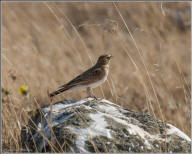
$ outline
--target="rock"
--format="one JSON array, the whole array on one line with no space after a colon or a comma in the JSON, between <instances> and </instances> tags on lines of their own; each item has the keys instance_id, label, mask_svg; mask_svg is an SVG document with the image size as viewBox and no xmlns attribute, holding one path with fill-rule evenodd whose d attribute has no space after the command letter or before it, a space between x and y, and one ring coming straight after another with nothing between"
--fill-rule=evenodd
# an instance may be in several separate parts
<instances>
[{"instance_id":1,"label":"rock","mask_svg":"<svg viewBox=\"0 0 192 154\"><path fill-rule=\"evenodd\" d=\"M58 102L52 105L52 115L50 112L50 106L47 105L38 110L36 110L29 121L27 126L23 127L21 134L21 140L23 145L24 151L37 152L191 152L190 147L191 139L185 134L177 128L168 123L164 124L161 120L156 120L148 113L139 113L123 108L104 99L95 100L91 98L87 98L79 101L64 101Z\"/></svg>"}]
</instances>

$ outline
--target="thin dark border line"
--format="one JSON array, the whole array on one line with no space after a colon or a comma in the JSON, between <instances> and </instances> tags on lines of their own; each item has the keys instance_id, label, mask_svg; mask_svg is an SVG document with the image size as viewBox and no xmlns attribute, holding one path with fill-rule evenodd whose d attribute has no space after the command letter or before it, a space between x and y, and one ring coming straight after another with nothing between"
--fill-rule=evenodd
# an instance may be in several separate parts
<instances>
[{"instance_id":1,"label":"thin dark border line","mask_svg":"<svg viewBox=\"0 0 192 154\"><path fill-rule=\"evenodd\" d=\"M191 28L191 47L190 45L191 49L191 68L192 68L192 25ZM191 122L190 120L191 124L191 139L192 137L192 98L191 99ZM191 16L192 12L192 1L191 3L191 15L190 13L191 17L191 26L192 24L192 14ZM192 70L191 72L191 89L192 87ZM191 142L191 154L192 152L192 140ZM191 91L191 96L192 96L192 92ZM191 70L191 69L190 69L190 70Z\"/></svg>"},{"instance_id":2,"label":"thin dark border line","mask_svg":"<svg viewBox=\"0 0 192 154\"><path fill-rule=\"evenodd\" d=\"M17 2L21 2L22 5L22 2L30 2L28 3L35 2L39 3L46 2L52 3L56 2L63 3L63 2L67 3L74 2L72 3L77 2L90 2L88 3L95 2L103 2L105 3L114 2L118 3L119 2L121 3L126 2L124 3L129 2L134 2L138 3L145 2L154 2L161 3L166 2L170 3L177 2L184 2L189 3L192 1L190 0L185 0L181 1L181 0L176 1L178 0L174 1L176 0L170 1L172 0L167 1L157 0L156 1L152 0L140 1L142 0L106 0L108 1L104 0L106 1L102 0L78 0L80 1L74 0L54 0L56 1L52 0L27 0L29 1L23 0L14 0L16 1L8 0L0 0L2 1L2 5L6 3ZM13 3L14 6L19 5L19 4L14 5ZM56 5L61 5L59 4L53 4ZM25 6L24 4L23 6Z\"/></svg>"},{"instance_id":3,"label":"thin dark border line","mask_svg":"<svg viewBox=\"0 0 192 154\"><path fill-rule=\"evenodd\" d=\"M29 1L23 0L24 1L20 0L16 1L18 0L13 1L11 0L10 1L8 0L1 0L0 5L0 19L1 17L0 22L0 34L1 38L0 45L1 50L0 59L2 63L2 55L1 57L2 51L2 32L1 34L2 30L2 2L115 2L113 1L118 2L134 2L133 0L120 0L116 1L111 0L107 1L97 0L91 1L93 0L82 0L78 1L74 0L68 1L70 0L54 0L56 1L50 0L51 1L47 0L46 1L42 0L27 0ZM149 1L151 0L142 1L136 0L135 2L190 2L190 0L186 0L182 1L178 0L179 1L157 1L159 0L155 1ZM2 119L2 95L0 91L0 97L1 101L0 106L0 113L1 111L0 118L1 122L0 123L0 131L1 133ZM0 150L2 154L2 135L0 132ZM1 73L0 78L1 82L0 84L2 87L2 66L0 62L0 64ZM192 44L192 26L191 28L191 46ZM191 63L192 61L192 46L191 48ZM192 110L192 97L191 99L191 112ZM191 3L191 13L192 11L192 1ZM192 80L192 70L191 72L191 82ZM191 153L192 151L192 141L191 143ZM192 23L192 14L191 16L191 25ZM191 120L191 129L192 127L192 118ZM192 137L192 130L191 132L191 139ZM191 113L191 119L192 117L192 111ZM191 83L191 88L192 86L192 81ZM50 152L49 154L51 154ZM191 94L192 96L192 93Z\"/></svg>"},{"instance_id":4,"label":"thin dark border line","mask_svg":"<svg viewBox=\"0 0 192 154\"><path fill-rule=\"evenodd\" d=\"M0 105L0 113L1 111L0 118L1 122L0 123L0 133L1 131L0 136L0 150L2 154L2 140L1 136L2 138L1 134L2 136L1 132L2 133L1 129L2 123L2 99L1 95L2 96L0 91L0 100L1 98L0 102L1 100ZM1 31L0 29L0 34L1 38L0 45L1 53L2 51L2 45L1 47L2 35L1 36L2 32L1 34L2 27L1 23L2 25L2 11L1 13L2 9L2 5L1 4L2 4L0 1L0 5L1 5L0 8L0 19L1 17L0 22L1 27L0 25L0 27ZM2 78L2 74L1 73L0 78L1 82L3 81L1 80ZM0 54L0 57L2 63L1 54L0 52ZM2 72L2 68L1 67L0 70L1 68L1 72ZM1 88L2 86L2 85L0 82ZM0 68L1 66L1 62L0 64Z\"/></svg>"},{"instance_id":5,"label":"thin dark border line","mask_svg":"<svg viewBox=\"0 0 192 154\"><path fill-rule=\"evenodd\" d=\"M192 0L186 0L180 1L182 0L168 0L170 1L162 0L0 0L3 2L186 2L184 1L188 2L186 1L190 2Z\"/></svg>"}]
</instances>

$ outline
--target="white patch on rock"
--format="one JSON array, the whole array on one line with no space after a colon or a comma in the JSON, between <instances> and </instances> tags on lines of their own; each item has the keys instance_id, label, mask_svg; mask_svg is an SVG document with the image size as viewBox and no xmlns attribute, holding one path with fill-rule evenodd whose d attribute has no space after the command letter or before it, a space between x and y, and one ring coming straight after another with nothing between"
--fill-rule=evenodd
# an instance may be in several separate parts
<instances>
[{"instance_id":1,"label":"white patch on rock","mask_svg":"<svg viewBox=\"0 0 192 154\"><path fill-rule=\"evenodd\" d=\"M109 104L113 106L115 106L121 108L122 108L122 107L109 101L105 99L102 99L98 101L103 102L104 102Z\"/></svg>"},{"instance_id":2,"label":"white patch on rock","mask_svg":"<svg viewBox=\"0 0 192 154\"><path fill-rule=\"evenodd\" d=\"M150 150L151 149L151 145L148 140L145 140L144 144L148 147L146 148Z\"/></svg>"},{"instance_id":3,"label":"white patch on rock","mask_svg":"<svg viewBox=\"0 0 192 154\"><path fill-rule=\"evenodd\" d=\"M90 118L95 121L91 124L91 126L87 128L78 129L73 127L67 126L69 127L65 127L69 129L72 131L78 136L76 141L76 145L81 151L79 152L87 152L84 147L85 143L85 141L89 140L89 138L92 138L96 136L105 136L109 138L112 138L110 132L110 130L106 128L108 126L106 121L105 120L103 116L103 113L98 113L100 114L89 114Z\"/></svg>"},{"instance_id":4,"label":"white patch on rock","mask_svg":"<svg viewBox=\"0 0 192 154\"><path fill-rule=\"evenodd\" d=\"M102 112L105 113L112 114L114 116L122 116L122 112L121 114L118 109L116 107L109 105L105 104L101 104L100 106L99 104L97 109Z\"/></svg>"},{"instance_id":5,"label":"white patch on rock","mask_svg":"<svg viewBox=\"0 0 192 154\"><path fill-rule=\"evenodd\" d=\"M136 125L134 125L125 120L122 120L121 117L115 117L111 115L107 114L109 115L105 115L111 118L117 122L123 125L127 126L127 130L130 134L135 135L137 135L144 139L148 138L153 139L163 140L158 136L160 135L152 135L147 132L141 128Z\"/></svg>"},{"instance_id":6,"label":"white patch on rock","mask_svg":"<svg viewBox=\"0 0 192 154\"><path fill-rule=\"evenodd\" d=\"M166 124L171 128L167 129L167 135L175 134L180 137L186 140L191 142L191 139L184 133L177 128L170 124Z\"/></svg>"},{"instance_id":7,"label":"white patch on rock","mask_svg":"<svg viewBox=\"0 0 192 154\"><path fill-rule=\"evenodd\" d=\"M65 103L61 103L63 102L57 104L53 104L52 107L52 112L57 112L55 113L59 112L64 109L72 106L78 106L86 102L91 101L95 98L87 98L82 100L76 101L65 101ZM43 109L43 111L48 112L50 111L50 106L46 107Z\"/></svg>"}]
</instances>

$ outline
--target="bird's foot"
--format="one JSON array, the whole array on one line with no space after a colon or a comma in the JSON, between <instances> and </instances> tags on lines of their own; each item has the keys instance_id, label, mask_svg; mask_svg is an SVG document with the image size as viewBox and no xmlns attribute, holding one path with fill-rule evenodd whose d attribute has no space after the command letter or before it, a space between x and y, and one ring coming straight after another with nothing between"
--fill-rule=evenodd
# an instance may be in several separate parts
<instances>
[{"instance_id":1,"label":"bird's foot","mask_svg":"<svg viewBox=\"0 0 192 154\"><path fill-rule=\"evenodd\" d=\"M93 98L93 100L98 100L98 98L97 97L93 95L90 95L85 98Z\"/></svg>"},{"instance_id":2,"label":"bird's foot","mask_svg":"<svg viewBox=\"0 0 192 154\"><path fill-rule=\"evenodd\" d=\"M98 98L97 97L93 95L92 99L93 98L95 99L93 100L98 100Z\"/></svg>"}]
</instances>

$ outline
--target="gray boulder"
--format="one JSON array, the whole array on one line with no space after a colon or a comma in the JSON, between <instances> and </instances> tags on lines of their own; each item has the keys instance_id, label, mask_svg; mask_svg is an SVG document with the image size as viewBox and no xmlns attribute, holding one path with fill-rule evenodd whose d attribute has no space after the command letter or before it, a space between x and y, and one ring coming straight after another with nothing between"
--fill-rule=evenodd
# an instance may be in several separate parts
<instances>
[{"instance_id":1,"label":"gray boulder","mask_svg":"<svg viewBox=\"0 0 192 154\"><path fill-rule=\"evenodd\" d=\"M23 127L21 134L21 142L22 142L24 151L37 152L191 152L191 139L184 133L172 125L167 123L165 125L161 120L156 120L148 113L138 113L121 107L104 99L95 100L91 98L87 98L79 101L69 101L67 100L55 103L51 106L47 105L38 110L30 113L31 117L27 126Z\"/></svg>"}]
</instances>

